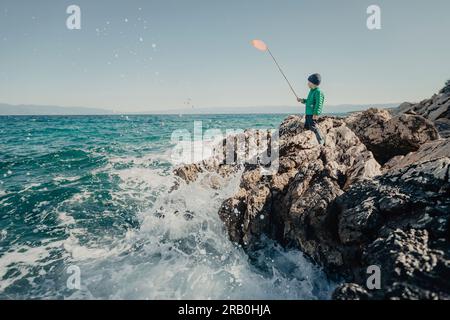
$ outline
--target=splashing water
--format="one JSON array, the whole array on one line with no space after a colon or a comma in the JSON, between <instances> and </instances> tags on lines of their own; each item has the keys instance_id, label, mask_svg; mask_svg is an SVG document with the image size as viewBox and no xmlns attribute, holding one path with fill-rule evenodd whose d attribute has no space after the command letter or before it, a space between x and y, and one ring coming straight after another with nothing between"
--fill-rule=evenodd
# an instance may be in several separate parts
<instances>
[{"instance_id":1,"label":"splashing water","mask_svg":"<svg viewBox=\"0 0 450 320\"><path fill-rule=\"evenodd\" d=\"M170 134L175 129L191 127L195 117L159 116L99 117L4 117L0 125L2 151L0 160L0 298L105 299L327 299L335 285L326 279L322 271L308 261L300 251L286 250L269 240L265 241L266 245L250 259L240 247L230 242L217 213L222 201L236 193L239 181L239 174L224 182L221 190L213 190L200 179L195 184L181 184L178 189L170 192L176 178L172 174ZM203 120L205 127L260 128L276 127L283 117L275 115L241 116L196 116L195 120ZM69 266L76 266L80 272L80 289L67 287Z\"/></svg>"}]
</instances>

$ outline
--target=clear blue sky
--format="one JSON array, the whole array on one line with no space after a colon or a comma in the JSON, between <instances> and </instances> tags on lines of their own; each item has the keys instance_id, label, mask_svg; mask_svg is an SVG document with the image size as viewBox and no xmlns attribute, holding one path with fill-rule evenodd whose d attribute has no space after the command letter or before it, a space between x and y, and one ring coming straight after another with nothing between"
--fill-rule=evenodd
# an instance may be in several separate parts
<instances>
[{"instance_id":1,"label":"clear blue sky","mask_svg":"<svg viewBox=\"0 0 450 320\"><path fill-rule=\"evenodd\" d=\"M249 46L250 39L260 38L266 41L300 94L306 95L306 75L319 71L324 77L323 87L329 104L359 104L413 101L428 97L439 89L450 76L450 44L448 40L450 29L450 0L415 1L407 0L309 0L161 0L157 1L55 0L26 1L20 0L0 0L0 102L15 104L34 104L101 107L124 111L160 110L183 107L189 99L198 107L218 107L296 105L288 88L268 56ZM369 31L366 26L366 9L371 4L378 4L382 11L382 30ZM82 30L66 29L66 7L71 4L80 5L82 13Z\"/></svg>"}]
</instances>

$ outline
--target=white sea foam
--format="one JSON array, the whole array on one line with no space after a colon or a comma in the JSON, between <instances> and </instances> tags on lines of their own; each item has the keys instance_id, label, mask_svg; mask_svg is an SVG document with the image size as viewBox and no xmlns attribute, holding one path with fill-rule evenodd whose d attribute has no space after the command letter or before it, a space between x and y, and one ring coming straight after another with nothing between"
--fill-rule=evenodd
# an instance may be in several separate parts
<instances>
[{"instance_id":1,"label":"white sea foam","mask_svg":"<svg viewBox=\"0 0 450 320\"><path fill-rule=\"evenodd\" d=\"M166 169L147 165L157 157L167 160L167 152L154 157L132 158L113 158L106 167L90 174L102 172L121 179L117 189L112 191L110 203L118 205L132 200L141 203L140 211L136 213L140 224L139 228L128 230L124 236L116 237L112 236L99 240L77 225L76 219L62 208L67 205L83 203L93 196L92 191L82 191L63 202L57 211L60 225L68 230L69 236L64 240L44 243L35 247L26 246L14 247L0 257L0 294L17 280L25 278L32 284L36 276L47 280L54 272L64 273L66 269L45 271L55 258L56 251L63 266L76 265L81 269L81 290L67 291L65 281L54 281L52 292L29 293L31 297L52 298L63 296L69 299L243 299L320 299L329 298L333 285L317 267L313 265L298 250L285 250L268 240L266 248L256 254L256 261L252 262L242 249L230 242L226 231L217 213L222 202L237 191L240 179L239 174L229 180L223 181L224 188L215 191L199 181L188 185L182 183L177 190L168 193L176 178ZM17 270L13 275L5 276L11 269ZM65 274L52 275L57 278L64 278Z\"/></svg>"},{"instance_id":2,"label":"white sea foam","mask_svg":"<svg viewBox=\"0 0 450 320\"><path fill-rule=\"evenodd\" d=\"M65 176L57 176L53 178L53 181L58 182L66 182L64 181L71 182L76 181L81 178L78 176L71 176L73 177Z\"/></svg>"},{"instance_id":3,"label":"white sea foam","mask_svg":"<svg viewBox=\"0 0 450 320\"><path fill-rule=\"evenodd\" d=\"M93 196L93 192L88 191L86 190L82 190L84 191L75 194L68 199L63 202L63 204L80 203L81 203L86 200Z\"/></svg>"},{"instance_id":4,"label":"white sea foam","mask_svg":"<svg viewBox=\"0 0 450 320\"><path fill-rule=\"evenodd\" d=\"M52 250L61 246L62 242L54 242L36 247L24 246L11 248L10 250L0 257L0 293L6 288L16 281L21 279L28 274L32 268L42 268L51 262L47 259L49 258ZM16 271L13 276L5 277L7 273L12 267Z\"/></svg>"},{"instance_id":5,"label":"white sea foam","mask_svg":"<svg viewBox=\"0 0 450 320\"><path fill-rule=\"evenodd\" d=\"M153 169L143 168L132 168L128 169L119 170L112 173L119 176L123 182L127 185L134 185L132 186L144 184L149 187L157 188L159 187L168 186L168 179L164 176L162 171Z\"/></svg>"},{"instance_id":6,"label":"white sea foam","mask_svg":"<svg viewBox=\"0 0 450 320\"><path fill-rule=\"evenodd\" d=\"M62 245L65 250L70 256L72 260L77 262L81 262L85 260L99 260L118 255L128 248L130 246L126 243L122 243L110 248L102 247L89 247L85 245L81 245L76 235L76 231L73 229L71 236L62 242ZM81 230L76 230L80 232L83 233Z\"/></svg>"},{"instance_id":7,"label":"white sea foam","mask_svg":"<svg viewBox=\"0 0 450 320\"><path fill-rule=\"evenodd\" d=\"M217 214L218 209L223 200L236 192L239 180L239 174L219 192L199 183L184 185L172 193L162 193L148 209L140 213L141 227L137 230L129 231L126 237L115 245L113 252L101 250L88 250L79 246L75 248L65 245L66 250L70 251L75 263L80 266L83 275L81 291L74 292L69 298L164 299L309 299L328 298L333 287L327 280L323 273L306 259L301 252L294 250L286 251L268 240L265 252L259 252L262 268L255 267L241 248L231 243ZM131 169L127 169L118 174L128 188L131 183L136 187L148 183L154 187L153 178L162 186L170 185L174 180L173 176L159 176L159 173Z\"/></svg>"},{"instance_id":8,"label":"white sea foam","mask_svg":"<svg viewBox=\"0 0 450 320\"><path fill-rule=\"evenodd\" d=\"M71 216L69 215L65 212L58 212L58 218L60 221L62 225L71 225L75 224L75 219Z\"/></svg>"}]
</instances>

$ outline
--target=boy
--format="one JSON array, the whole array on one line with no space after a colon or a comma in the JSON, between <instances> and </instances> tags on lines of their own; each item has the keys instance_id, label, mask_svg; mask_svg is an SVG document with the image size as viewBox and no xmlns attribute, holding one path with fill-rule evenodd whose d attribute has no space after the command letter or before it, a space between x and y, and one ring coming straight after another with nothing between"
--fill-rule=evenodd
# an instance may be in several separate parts
<instances>
[{"instance_id":1,"label":"boy","mask_svg":"<svg viewBox=\"0 0 450 320\"><path fill-rule=\"evenodd\" d=\"M308 77L308 86L310 89L307 99L303 99L299 98L297 101L306 105L306 109L305 114L306 115L305 128L306 130L310 130L314 132L318 141L320 145L324 145L325 141L323 136L316 122L317 118L322 112L324 101L324 95L319 86L321 82L321 75L316 73Z\"/></svg>"}]
</instances>

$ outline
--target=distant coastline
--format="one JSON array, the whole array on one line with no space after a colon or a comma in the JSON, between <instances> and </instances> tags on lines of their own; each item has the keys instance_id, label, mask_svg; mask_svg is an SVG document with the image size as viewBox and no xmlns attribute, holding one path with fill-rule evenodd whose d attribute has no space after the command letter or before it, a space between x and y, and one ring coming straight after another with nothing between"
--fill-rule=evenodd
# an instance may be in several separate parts
<instances>
[{"instance_id":1,"label":"distant coastline","mask_svg":"<svg viewBox=\"0 0 450 320\"><path fill-rule=\"evenodd\" d=\"M278 106L256 107L232 107L226 108L222 107L212 108L191 108L148 111L136 112L120 112L108 109L85 107L68 107L56 106L34 105L15 105L0 103L0 116L27 116L78 115L119 115L123 114L130 115L181 115L226 114L294 114L299 113L303 110L302 106ZM359 105L347 104L330 106L326 106L325 114L341 114L369 109L370 108L392 108L397 107L401 103L389 103L381 104L363 104Z\"/></svg>"},{"instance_id":2,"label":"distant coastline","mask_svg":"<svg viewBox=\"0 0 450 320\"><path fill-rule=\"evenodd\" d=\"M0 116L17 116L24 115L22 116L45 115L110 115L115 113L110 110L98 108L80 107L67 107L55 106L33 105L12 105L8 104L0 103Z\"/></svg>"}]
</instances>

